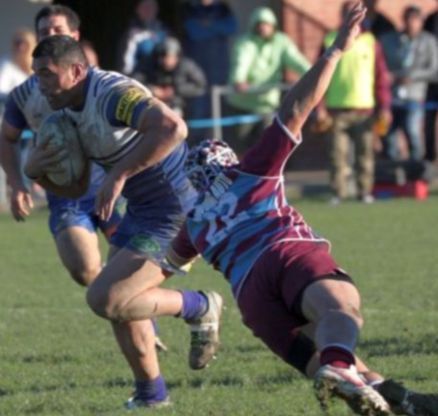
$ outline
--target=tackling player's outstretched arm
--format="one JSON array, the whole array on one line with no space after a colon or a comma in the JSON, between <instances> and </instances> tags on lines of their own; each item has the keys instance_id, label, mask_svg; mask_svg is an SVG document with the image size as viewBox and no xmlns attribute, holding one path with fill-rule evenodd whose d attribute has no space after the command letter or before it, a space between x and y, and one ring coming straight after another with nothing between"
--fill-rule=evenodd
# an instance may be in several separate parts
<instances>
[{"instance_id":1,"label":"tackling player's outstretched arm","mask_svg":"<svg viewBox=\"0 0 438 416\"><path fill-rule=\"evenodd\" d=\"M310 113L323 97L328 87L336 68L337 64L343 53L349 49L360 32L360 24L363 20L365 16L366 10L362 3L358 1L352 8L345 19L333 44L308 72L297 82L287 94L279 110L278 114L281 121L293 135L298 135L302 128Z\"/></svg>"}]
</instances>

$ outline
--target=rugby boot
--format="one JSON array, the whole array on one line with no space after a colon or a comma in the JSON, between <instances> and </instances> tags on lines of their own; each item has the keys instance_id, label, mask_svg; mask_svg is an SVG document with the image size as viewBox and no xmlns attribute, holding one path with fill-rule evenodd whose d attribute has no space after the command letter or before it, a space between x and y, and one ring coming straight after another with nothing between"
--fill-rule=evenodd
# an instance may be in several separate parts
<instances>
[{"instance_id":1,"label":"rugby boot","mask_svg":"<svg viewBox=\"0 0 438 416\"><path fill-rule=\"evenodd\" d=\"M223 299L219 294L213 291L202 292L206 297L208 301L208 309L201 317L185 321L190 325L190 332L191 336L189 356L189 365L191 369L196 370L202 369L206 367L210 361L214 358L219 346L219 331L220 321L223 305Z\"/></svg>"},{"instance_id":2,"label":"rugby boot","mask_svg":"<svg viewBox=\"0 0 438 416\"><path fill-rule=\"evenodd\" d=\"M323 411L327 412L329 409L329 402L335 397L343 399L353 411L357 414L365 416L385 416L391 414L389 405L381 395L373 388L367 385L357 371L355 365L348 368L340 368L328 364L320 368L315 377L314 384L315 393Z\"/></svg>"}]
</instances>

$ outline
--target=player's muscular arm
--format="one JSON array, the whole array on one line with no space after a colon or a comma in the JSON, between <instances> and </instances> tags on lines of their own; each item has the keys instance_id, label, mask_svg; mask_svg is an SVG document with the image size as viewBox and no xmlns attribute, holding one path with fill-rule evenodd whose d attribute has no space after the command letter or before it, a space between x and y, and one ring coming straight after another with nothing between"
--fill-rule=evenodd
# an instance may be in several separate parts
<instances>
[{"instance_id":1,"label":"player's muscular arm","mask_svg":"<svg viewBox=\"0 0 438 416\"><path fill-rule=\"evenodd\" d=\"M366 10L359 1L351 10L345 19L332 46L326 52L316 63L292 88L288 93L282 103L278 113L280 119L283 123L293 135L298 135L313 108L317 105L324 95L328 87L336 68L337 64L343 53L349 49L360 32L360 24L364 18Z\"/></svg>"},{"instance_id":2,"label":"player's muscular arm","mask_svg":"<svg viewBox=\"0 0 438 416\"><path fill-rule=\"evenodd\" d=\"M151 98L148 106L142 112L139 118L137 130L143 135L143 140L136 146L134 150L117 163L112 169L113 174L122 177L128 178L138 173L143 170L155 165L169 155L178 145L184 141L187 135L187 128L185 123L182 118L161 101L155 98Z\"/></svg>"},{"instance_id":3,"label":"player's muscular arm","mask_svg":"<svg viewBox=\"0 0 438 416\"><path fill-rule=\"evenodd\" d=\"M142 139L134 149L117 163L115 164L107 175L96 198L96 211L103 221L109 219L113 209L115 201L120 194L127 179L144 170L155 165L169 155L178 145L184 141L187 135L187 128L185 123L180 116L159 100L154 98L150 98L147 105L143 110L138 118L137 129L143 135Z\"/></svg>"},{"instance_id":4,"label":"player's muscular arm","mask_svg":"<svg viewBox=\"0 0 438 416\"><path fill-rule=\"evenodd\" d=\"M33 202L30 194L23 181L21 173L21 161L19 145L19 141L22 131L12 126L4 119L0 128L0 161L6 174L8 182L11 188L10 207L13 217L18 221L23 221L30 213L33 207Z\"/></svg>"}]
</instances>

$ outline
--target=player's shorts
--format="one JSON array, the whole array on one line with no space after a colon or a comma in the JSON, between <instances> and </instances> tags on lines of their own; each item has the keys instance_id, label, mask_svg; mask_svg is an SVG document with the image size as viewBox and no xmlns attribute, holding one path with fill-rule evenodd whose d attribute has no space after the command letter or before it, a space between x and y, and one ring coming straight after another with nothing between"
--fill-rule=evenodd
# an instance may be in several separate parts
<instances>
[{"instance_id":1,"label":"player's shorts","mask_svg":"<svg viewBox=\"0 0 438 416\"><path fill-rule=\"evenodd\" d=\"M274 352L290 364L298 368L295 355L301 351L294 351L294 347L299 348L299 342L296 342L300 327L308 323L301 311L302 294L307 287L318 280L330 278L352 282L350 277L340 269L328 251L328 244L316 242L301 242L291 241L279 243L269 248L257 261L245 281L237 301L244 324Z\"/></svg>"},{"instance_id":2,"label":"player's shorts","mask_svg":"<svg viewBox=\"0 0 438 416\"><path fill-rule=\"evenodd\" d=\"M117 203L111 216L108 221L102 221L95 213L95 198L83 198L75 200L60 198L53 198L52 195L49 205L50 214L49 217L49 228L55 238L61 231L74 226L84 228L93 233L100 229L106 235L112 234L115 230L122 219L122 215L120 211L123 204L121 200Z\"/></svg>"},{"instance_id":3,"label":"player's shorts","mask_svg":"<svg viewBox=\"0 0 438 416\"><path fill-rule=\"evenodd\" d=\"M116 231L111 238L110 243L119 248L126 248L136 253L160 262L165 256L169 245L172 240L177 234L185 219L185 214L180 210L166 210L164 203L163 208L159 216L148 214L148 210L145 206L143 214L137 212L133 213L128 207L127 211Z\"/></svg>"},{"instance_id":4,"label":"player's shorts","mask_svg":"<svg viewBox=\"0 0 438 416\"><path fill-rule=\"evenodd\" d=\"M103 168L93 163L91 165L90 184L86 193L81 197L77 199L70 199L59 197L49 192L46 193L50 213L49 220L49 228L55 238L59 233L67 228L76 226L84 228L93 233L99 229L107 236L111 235L115 230L122 218L123 197L118 199L111 218L107 221L101 221L95 213L95 197L105 177L105 172Z\"/></svg>"}]
</instances>

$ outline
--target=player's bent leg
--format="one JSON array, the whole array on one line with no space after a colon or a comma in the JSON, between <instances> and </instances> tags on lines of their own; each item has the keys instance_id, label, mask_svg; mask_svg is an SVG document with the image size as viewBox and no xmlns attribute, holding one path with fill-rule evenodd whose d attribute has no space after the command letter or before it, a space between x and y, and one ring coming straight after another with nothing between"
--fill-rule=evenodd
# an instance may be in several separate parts
<instances>
[{"instance_id":1,"label":"player's bent leg","mask_svg":"<svg viewBox=\"0 0 438 416\"><path fill-rule=\"evenodd\" d=\"M85 286L89 286L99 274L101 270L101 258L97 233L91 231L86 228L79 226L72 226L63 229L56 234L55 239L56 246L60 257L63 264L69 272L72 278L79 284Z\"/></svg>"},{"instance_id":2,"label":"player's bent leg","mask_svg":"<svg viewBox=\"0 0 438 416\"><path fill-rule=\"evenodd\" d=\"M168 406L170 402L166 384L160 372L155 342L155 332L151 320L141 320L143 321L119 322L112 322L113 330L118 343L133 372L135 379L135 388L134 393L125 404L126 409L132 410L141 407L155 408L159 407Z\"/></svg>"},{"instance_id":3,"label":"player's bent leg","mask_svg":"<svg viewBox=\"0 0 438 416\"><path fill-rule=\"evenodd\" d=\"M418 416L438 416L438 395L432 394L422 393L410 390L402 384L391 379L386 379L381 374L370 369L357 355L355 358L357 371L367 384L375 389L385 400L389 405L392 412L397 415ZM315 350L315 346L311 340L313 336L314 330L313 325L307 325L301 328L302 341L296 344L296 351L292 352L294 355L303 356L303 351L308 351L306 363L304 374L309 378L313 379L320 368L320 355L317 351L311 356L308 354Z\"/></svg>"},{"instance_id":4,"label":"player's bent leg","mask_svg":"<svg viewBox=\"0 0 438 416\"><path fill-rule=\"evenodd\" d=\"M165 276L160 267L143 256L127 249L120 249L110 258L106 266L90 287L87 293L87 301L92 310L98 315L104 318L116 321L131 319L139 319L152 318L156 305L146 296L143 303L136 303L135 307L126 312L126 306L141 294L152 288L159 286L165 280ZM127 313L131 314L128 318Z\"/></svg>"},{"instance_id":5,"label":"player's bent leg","mask_svg":"<svg viewBox=\"0 0 438 416\"><path fill-rule=\"evenodd\" d=\"M162 269L144 256L127 249L121 249L113 255L105 268L89 289L87 295L87 301L94 312L104 318L117 322L148 319L163 316L179 316L191 325L191 349L189 355L190 366L195 369L204 368L213 357L219 346L219 322L222 306L222 299L218 294L211 292L206 293L191 291L179 291L164 289L158 287L164 280L166 276Z\"/></svg>"},{"instance_id":6,"label":"player's bent leg","mask_svg":"<svg viewBox=\"0 0 438 416\"><path fill-rule=\"evenodd\" d=\"M363 320L360 312L360 296L355 286L351 283L346 281L333 279L328 276L326 279L321 279L307 287L303 294L301 308L303 315L311 322L316 324L315 337L315 344L320 352L329 345L344 345L348 350L353 351L355 347L360 328L363 324Z\"/></svg>"},{"instance_id":7,"label":"player's bent leg","mask_svg":"<svg viewBox=\"0 0 438 416\"><path fill-rule=\"evenodd\" d=\"M334 397L342 398L357 414L366 415L385 415L390 414L389 406L380 394L365 382L355 367L354 351L359 331L363 321L359 311L360 307L360 296L354 285L347 281L337 280L328 278L317 281L306 288L303 294L301 308L304 316L311 322L316 323L315 338L315 343L320 353L320 362L321 366L315 376L315 393L323 408L327 410L330 400Z\"/></svg>"},{"instance_id":8,"label":"player's bent leg","mask_svg":"<svg viewBox=\"0 0 438 416\"><path fill-rule=\"evenodd\" d=\"M169 402L166 384L160 372L155 345L155 331L151 321L144 319L120 323L125 306L140 293L162 282L164 276L154 264L148 261L144 257L125 249L118 249L111 247L111 255L106 266L96 280L90 287L87 294L87 300L90 306L98 315L111 320L114 332L119 345L134 374L135 380L135 392L125 405L129 410L138 407L159 407ZM151 312L147 306L147 313Z\"/></svg>"}]
</instances>

